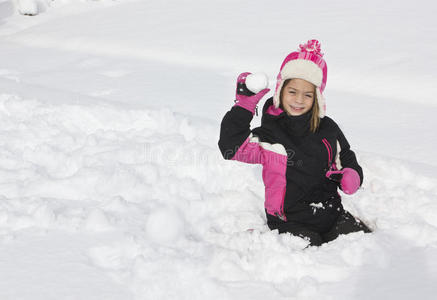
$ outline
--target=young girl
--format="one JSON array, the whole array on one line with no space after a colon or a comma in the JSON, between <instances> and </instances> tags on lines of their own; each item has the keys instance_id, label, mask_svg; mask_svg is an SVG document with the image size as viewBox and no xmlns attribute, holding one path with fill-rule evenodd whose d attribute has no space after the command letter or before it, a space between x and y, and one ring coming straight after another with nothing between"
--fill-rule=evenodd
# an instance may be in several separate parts
<instances>
[{"instance_id":1,"label":"young girl","mask_svg":"<svg viewBox=\"0 0 437 300\"><path fill-rule=\"evenodd\" d=\"M278 76L274 96L266 101L263 110L261 127L250 130L250 123L258 103L270 89L265 89L256 94L249 91L245 84L246 77L251 73L241 73L237 80L236 103L224 117L221 126L219 147L225 159L231 159L253 164L258 163L263 165L262 175L265 187L265 208L268 226L271 230L278 229L280 234L287 232L308 239L311 245L317 245L334 240L341 234L359 231L371 232L366 225L343 209L337 187L347 194L354 194L363 182L363 173L354 153L340 128L332 119L325 115L325 105L323 94L327 78L327 66L320 49L320 43L316 40L310 40L297 51L289 54L282 63Z\"/></svg>"}]
</instances>

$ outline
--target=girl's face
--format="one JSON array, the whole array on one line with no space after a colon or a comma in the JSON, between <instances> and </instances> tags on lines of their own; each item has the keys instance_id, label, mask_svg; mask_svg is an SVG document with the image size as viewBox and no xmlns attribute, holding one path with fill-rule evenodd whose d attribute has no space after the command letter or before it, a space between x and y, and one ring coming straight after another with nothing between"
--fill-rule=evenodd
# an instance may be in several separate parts
<instances>
[{"instance_id":1,"label":"girl's face","mask_svg":"<svg viewBox=\"0 0 437 300\"><path fill-rule=\"evenodd\" d=\"M288 115L297 116L304 114L309 111L312 107L314 101L315 93L315 86L311 83L305 80L296 78L290 80L287 85L283 87L282 92L282 105L284 109Z\"/></svg>"}]
</instances>

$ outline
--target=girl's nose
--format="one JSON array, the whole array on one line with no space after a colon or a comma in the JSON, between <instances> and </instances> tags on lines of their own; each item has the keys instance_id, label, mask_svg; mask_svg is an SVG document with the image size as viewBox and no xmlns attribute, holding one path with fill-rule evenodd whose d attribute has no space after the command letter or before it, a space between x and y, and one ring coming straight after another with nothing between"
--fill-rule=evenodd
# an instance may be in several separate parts
<instances>
[{"instance_id":1,"label":"girl's nose","mask_svg":"<svg viewBox=\"0 0 437 300\"><path fill-rule=\"evenodd\" d=\"M304 102L304 98L303 95L298 95L296 98L297 102L302 103Z\"/></svg>"}]
</instances>

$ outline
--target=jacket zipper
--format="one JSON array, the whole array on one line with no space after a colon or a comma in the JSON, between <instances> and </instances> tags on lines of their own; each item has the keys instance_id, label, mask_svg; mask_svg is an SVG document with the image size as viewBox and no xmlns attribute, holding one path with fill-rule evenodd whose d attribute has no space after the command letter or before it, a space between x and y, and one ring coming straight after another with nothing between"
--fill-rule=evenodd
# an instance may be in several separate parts
<instances>
[{"instance_id":1,"label":"jacket zipper","mask_svg":"<svg viewBox=\"0 0 437 300\"><path fill-rule=\"evenodd\" d=\"M333 155L331 146L329 142L328 142L326 138L322 139L322 141L324 144L328 152L328 170L331 170L332 164L332 157Z\"/></svg>"},{"instance_id":2,"label":"jacket zipper","mask_svg":"<svg viewBox=\"0 0 437 300\"><path fill-rule=\"evenodd\" d=\"M278 213L275 214L278 218L285 222L287 221L287 219L285 215L284 208L285 198L286 190L284 189L283 195L282 197L283 201L282 199L281 209L280 207L281 212L280 214Z\"/></svg>"}]
</instances>

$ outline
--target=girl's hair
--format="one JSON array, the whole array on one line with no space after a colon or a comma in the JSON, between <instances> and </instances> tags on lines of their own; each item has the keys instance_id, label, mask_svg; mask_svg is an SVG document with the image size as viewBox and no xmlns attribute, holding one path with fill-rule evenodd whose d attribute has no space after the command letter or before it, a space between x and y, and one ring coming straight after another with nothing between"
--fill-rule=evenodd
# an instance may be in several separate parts
<instances>
[{"instance_id":1,"label":"girl's hair","mask_svg":"<svg viewBox=\"0 0 437 300\"><path fill-rule=\"evenodd\" d=\"M313 104L311 109L312 113L311 112L310 126L310 130L312 133L316 132L318 128L320 123L319 112L319 108L316 90L315 91L315 86L313 96L314 94L314 99ZM292 79L288 79L284 81L280 94L280 108L285 111L283 105L283 101L282 103L284 89L290 81Z\"/></svg>"}]
</instances>

